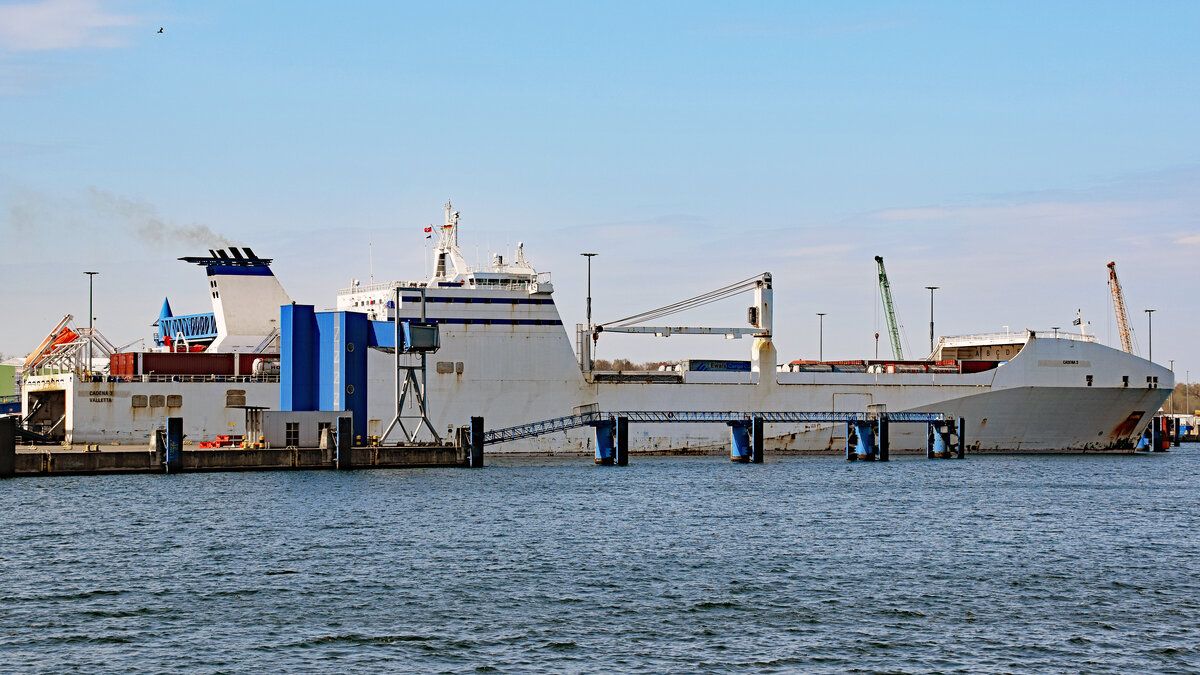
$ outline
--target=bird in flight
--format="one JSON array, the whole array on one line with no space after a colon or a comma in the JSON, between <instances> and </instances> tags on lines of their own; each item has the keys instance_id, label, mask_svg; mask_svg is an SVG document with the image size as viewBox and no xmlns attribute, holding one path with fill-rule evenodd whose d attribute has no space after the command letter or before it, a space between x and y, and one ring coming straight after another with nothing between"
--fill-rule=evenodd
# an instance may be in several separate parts
<instances>
[{"instance_id":1,"label":"bird in flight","mask_svg":"<svg viewBox=\"0 0 1200 675\"><path fill-rule=\"evenodd\" d=\"M157 33L161 34L165 32L164 31L163 27L160 27L157 32Z\"/></svg>"}]
</instances>

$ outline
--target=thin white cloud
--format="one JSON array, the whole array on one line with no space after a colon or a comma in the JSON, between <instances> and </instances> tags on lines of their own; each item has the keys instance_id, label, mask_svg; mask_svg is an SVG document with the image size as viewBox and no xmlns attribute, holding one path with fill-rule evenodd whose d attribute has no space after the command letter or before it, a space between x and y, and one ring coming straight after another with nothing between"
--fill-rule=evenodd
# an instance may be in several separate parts
<instances>
[{"instance_id":1,"label":"thin white cloud","mask_svg":"<svg viewBox=\"0 0 1200 675\"><path fill-rule=\"evenodd\" d=\"M1013 223L1048 222L1062 223L1073 222L1085 223L1098 220L1108 221L1145 216L1156 211L1152 205L1125 202L1089 203L1077 203L1057 201L1034 203L953 207L936 207L893 209L881 211L874 214L876 218L891 221L931 221L952 220L965 223L984 223L1007 222Z\"/></svg>"},{"instance_id":2,"label":"thin white cloud","mask_svg":"<svg viewBox=\"0 0 1200 675\"><path fill-rule=\"evenodd\" d=\"M854 251L860 248L856 245L844 244L827 244L788 249L777 250L773 252L773 256L781 258L824 258Z\"/></svg>"},{"instance_id":3,"label":"thin white cloud","mask_svg":"<svg viewBox=\"0 0 1200 675\"><path fill-rule=\"evenodd\" d=\"M118 48L126 44L116 29L135 24L138 20L132 16L113 13L106 10L95 0L43 0L39 2L0 5L0 50L19 51L63 50L85 47Z\"/></svg>"},{"instance_id":4,"label":"thin white cloud","mask_svg":"<svg viewBox=\"0 0 1200 675\"><path fill-rule=\"evenodd\" d=\"M1175 240L1175 244L1188 245L1200 244L1200 234L1183 237Z\"/></svg>"}]
</instances>

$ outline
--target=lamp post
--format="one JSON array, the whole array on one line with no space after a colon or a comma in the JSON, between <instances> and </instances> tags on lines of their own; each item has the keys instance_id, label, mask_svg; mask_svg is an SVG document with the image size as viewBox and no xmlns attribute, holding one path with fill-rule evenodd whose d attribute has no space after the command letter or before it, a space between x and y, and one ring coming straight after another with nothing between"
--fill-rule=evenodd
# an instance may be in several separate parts
<instances>
[{"instance_id":1,"label":"lamp post","mask_svg":"<svg viewBox=\"0 0 1200 675\"><path fill-rule=\"evenodd\" d=\"M1061 327L1055 326L1052 327L1054 334L1056 340L1058 336L1058 332L1060 328Z\"/></svg>"},{"instance_id":2,"label":"lamp post","mask_svg":"<svg viewBox=\"0 0 1200 675\"><path fill-rule=\"evenodd\" d=\"M930 343L931 357L934 350L935 331L934 333L934 291L940 288L936 286L928 286L924 287L930 291Z\"/></svg>"},{"instance_id":3,"label":"lamp post","mask_svg":"<svg viewBox=\"0 0 1200 675\"><path fill-rule=\"evenodd\" d=\"M1152 313L1156 311L1155 309L1145 309L1148 319L1148 360L1153 362L1152 353Z\"/></svg>"},{"instance_id":4,"label":"lamp post","mask_svg":"<svg viewBox=\"0 0 1200 675\"><path fill-rule=\"evenodd\" d=\"M586 310L586 321L587 329L592 335L593 342L598 340L597 334L593 332L592 321L591 273L591 262L593 257L597 255L596 253L581 253L587 260L587 287ZM590 356L586 359L588 362L586 366L589 372L591 369L591 360ZM585 344L587 338L585 337Z\"/></svg>"},{"instance_id":5,"label":"lamp post","mask_svg":"<svg viewBox=\"0 0 1200 675\"><path fill-rule=\"evenodd\" d=\"M823 363L823 317L827 314L823 312L817 313L819 320L819 361Z\"/></svg>"},{"instance_id":6,"label":"lamp post","mask_svg":"<svg viewBox=\"0 0 1200 675\"><path fill-rule=\"evenodd\" d=\"M89 331L88 336L88 370L89 378L92 370L94 317L93 310L93 283L94 277L99 272L89 271L84 273L89 276L89 310L88 315L89 319L88 324Z\"/></svg>"},{"instance_id":7,"label":"lamp post","mask_svg":"<svg viewBox=\"0 0 1200 675\"><path fill-rule=\"evenodd\" d=\"M1174 385L1173 390L1171 395L1169 399L1171 404L1170 407L1170 413L1173 414L1175 413ZM1174 371L1173 365L1174 363L1174 358L1169 360L1170 365L1169 369L1173 375Z\"/></svg>"},{"instance_id":8,"label":"lamp post","mask_svg":"<svg viewBox=\"0 0 1200 675\"><path fill-rule=\"evenodd\" d=\"M588 260L587 282L587 320L588 330L592 329L592 258L596 257L596 253L579 253Z\"/></svg>"}]
</instances>

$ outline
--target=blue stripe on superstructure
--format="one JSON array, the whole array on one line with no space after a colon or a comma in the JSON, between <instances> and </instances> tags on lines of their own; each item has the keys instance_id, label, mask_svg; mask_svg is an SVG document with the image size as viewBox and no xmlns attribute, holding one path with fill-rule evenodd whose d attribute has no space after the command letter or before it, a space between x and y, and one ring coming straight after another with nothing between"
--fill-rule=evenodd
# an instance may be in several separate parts
<instances>
[{"instance_id":1,"label":"blue stripe on superstructure","mask_svg":"<svg viewBox=\"0 0 1200 675\"><path fill-rule=\"evenodd\" d=\"M263 266L240 266L218 265L210 265L207 268L207 276L225 275L230 276L274 276L269 267Z\"/></svg>"},{"instance_id":2,"label":"blue stripe on superstructure","mask_svg":"<svg viewBox=\"0 0 1200 675\"><path fill-rule=\"evenodd\" d=\"M449 325L529 325L533 326L550 325L562 325L562 320L536 319L518 319L462 318L435 318L405 317L401 316L399 320L404 321L435 323Z\"/></svg>"},{"instance_id":3,"label":"blue stripe on superstructure","mask_svg":"<svg viewBox=\"0 0 1200 675\"><path fill-rule=\"evenodd\" d=\"M553 304L553 299L537 298L523 298L511 299L487 297L428 296L426 296L426 303L469 303L492 304L531 304L536 305ZM408 303L420 303L422 298L418 295L412 296L403 296L402 301Z\"/></svg>"}]
</instances>

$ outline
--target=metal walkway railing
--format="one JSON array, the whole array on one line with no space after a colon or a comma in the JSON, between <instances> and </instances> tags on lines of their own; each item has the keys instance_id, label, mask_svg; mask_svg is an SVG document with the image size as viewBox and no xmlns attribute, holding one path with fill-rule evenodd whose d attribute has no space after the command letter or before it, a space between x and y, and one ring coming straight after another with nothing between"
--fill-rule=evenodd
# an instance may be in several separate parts
<instances>
[{"instance_id":1,"label":"metal walkway railing","mask_svg":"<svg viewBox=\"0 0 1200 675\"><path fill-rule=\"evenodd\" d=\"M757 417L762 419L764 423L840 423L865 422L872 418L868 413L846 412L790 412L768 411L739 412L733 411L621 411L603 412L597 411L561 417L504 428L485 431L483 438L483 444L502 443L580 427L611 423L621 416L631 423L751 423ZM906 423L920 423L943 422L947 419L944 413L895 412L878 414L886 416L889 422Z\"/></svg>"}]
</instances>

